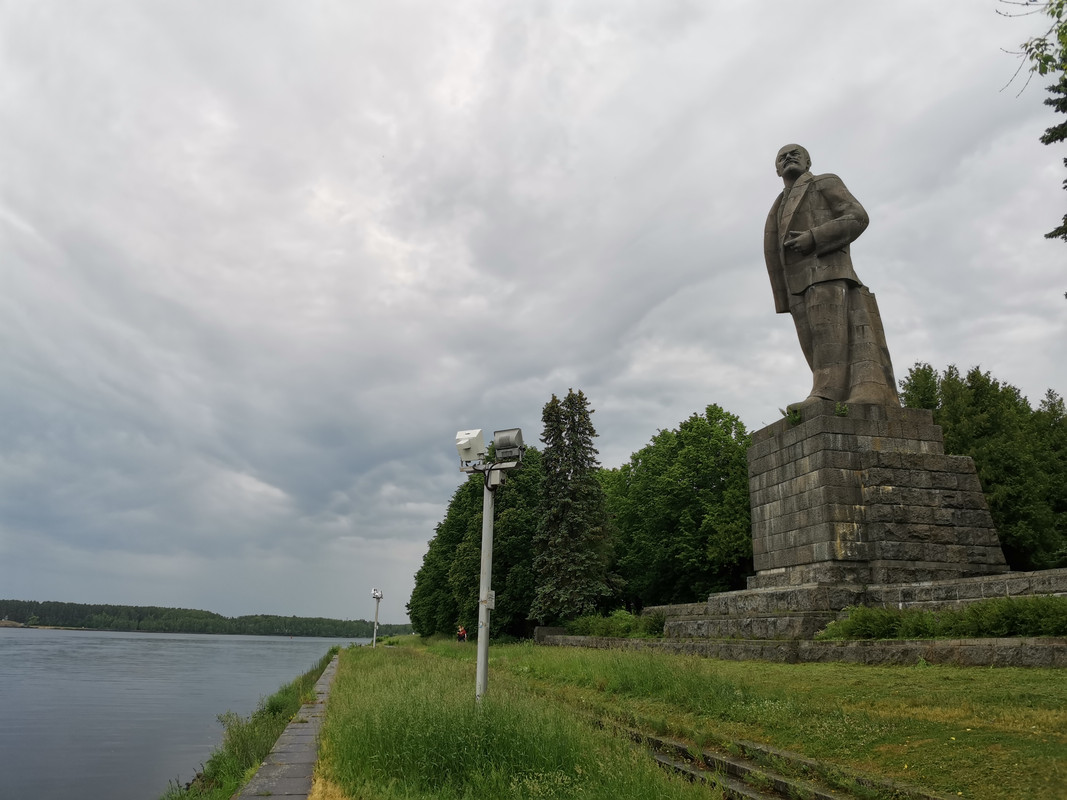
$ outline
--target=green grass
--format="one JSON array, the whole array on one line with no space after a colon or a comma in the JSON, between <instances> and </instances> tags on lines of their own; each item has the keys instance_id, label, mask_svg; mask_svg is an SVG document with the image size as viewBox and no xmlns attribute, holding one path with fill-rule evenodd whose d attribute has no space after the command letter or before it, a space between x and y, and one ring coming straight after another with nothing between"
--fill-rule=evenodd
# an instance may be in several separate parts
<instances>
[{"instance_id":1,"label":"green grass","mask_svg":"<svg viewBox=\"0 0 1067 800\"><path fill-rule=\"evenodd\" d=\"M479 714L473 701L474 649L443 640L391 649L344 651L324 723L322 772L351 798L584 797L682 797L694 787L650 788L649 762L584 720L597 718L721 751L737 750L736 740L762 743L824 762L823 778L830 786L856 787L851 770L955 797L1063 800L1067 774L1067 675L1062 670L946 667L871 667L843 664L784 664L724 661L662 654L494 644L490 651L489 691ZM866 791L866 796L890 798L892 793ZM762 769L782 769L771 760Z\"/></svg>"},{"instance_id":2,"label":"green grass","mask_svg":"<svg viewBox=\"0 0 1067 800\"><path fill-rule=\"evenodd\" d=\"M843 767L957 796L995 800L1006 797L1063 800L1067 774L1067 676L1062 670L931 667L871 667L843 664L783 664L760 662L733 662L649 653L538 647L498 648L492 669L526 679L528 686L554 701L626 724L722 750L731 739L759 742Z\"/></svg>"},{"instance_id":3,"label":"green grass","mask_svg":"<svg viewBox=\"0 0 1067 800\"><path fill-rule=\"evenodd\" d=\"M815 638L820 639L893 639L1067 636L1067 597L1048 596L991 598L961 607L932 611L911 609L855 607L847 610L847 616L832 623Z\"/></svg>"},{"instance_id":4,"label":"green grass","mask_svg":"<svg viewBox=\"0 0 1067 800\"><path fill-rule=\"evenodd\" d=\"M445 659L434 653L435 647L400 647L393 650L350 649L343 651L321 734L319 774L350 798L462 800L588 797L592 800L644 800L648 798L721 798L717 790L670 776L656 767L650 757L609 732L596 730L558 703L547 703L527 689L525 682L501 673L479 706L474 701L473 649L459 647Z\"/></svg>"},{"instance_id":5,"label":"green grass","mask_svg":"<svg viewBox=\"0 0 1067 800\"><path fill-rule=\"evenodd\" d=\"M218 719L224 729L223 743L211 756L199 774L186 786L172 785L160 800L227 800L254 775L255 771L273 747L278 738L303 704L315 700L314 685L339 648L334 647L309 671L261 701L256 711L246 718L231 711L219 715Z\"/></svg>"}]
</instances>

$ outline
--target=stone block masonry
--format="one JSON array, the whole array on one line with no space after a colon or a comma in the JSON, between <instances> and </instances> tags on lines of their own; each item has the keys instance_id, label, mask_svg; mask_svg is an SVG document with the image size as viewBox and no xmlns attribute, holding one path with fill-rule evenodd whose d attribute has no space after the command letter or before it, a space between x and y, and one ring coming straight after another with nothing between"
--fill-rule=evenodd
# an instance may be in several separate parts
<instances>
[{"instance_id":1,"label":"stone block masonry","mask_svg":"<svg viewBox=\"0 0 1067 800\"><path fill-rule=\"evenodd\" d=\"M858 404L844 409L827 400L804 408L805 419L793 426L786 418L754 433L748 456L755 576L749 579L750 590L823 583L860 585L941 580L1006 572L1007 568L973 463L968 457L944 455L943 436L930 411Z\"/></svg>"},{"instance_id":2,"label":"stone block masonry","mask_svg":"<svg viewBox=\"0 0 1067 800\"><path fill-rule=\"evenodd\" d=\"M708 602L667 610L666 635L673 638L772 640L809 639L851 605L959 604L1003 593L1040 594L1040 579L1018 580L1009 574L972 459L944 454L942 434L929 411L872 405L839 406L829 401L805 405L799 424L784 419L754 433L748 456L755 575L748 580L748 590L711 595Z\"/></svg>"},{"instance_id":3,"label":"stone block masonry","mask_svg":"<svg viewBox=\"0 0 1067 800\"><path fill-rule=\"evenodd\" d=\"M1067 568L1031 572L1014 572L927 582L874 584L863 586L852 584L814 584L718 593L711 595L706 603L681 604L645 608L644 613L660 612L666 617L665 636L673 640L713 639L718 640L809 640L849 606L886 607L932 610L955 608L995 597L1067 596Z\"/></svg>"}]
</instances>

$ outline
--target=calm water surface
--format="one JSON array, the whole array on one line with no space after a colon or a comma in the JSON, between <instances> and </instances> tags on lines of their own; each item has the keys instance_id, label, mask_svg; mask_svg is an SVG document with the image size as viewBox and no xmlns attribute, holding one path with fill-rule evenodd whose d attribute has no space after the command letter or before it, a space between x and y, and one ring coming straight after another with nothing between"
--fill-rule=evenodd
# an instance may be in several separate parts
<instances>
[{"instance_id":1,"label":"calm water surface","mask_svg":"<svg viewBox=\"0 0 1067 800\"><path fill-rule=\"evenodd\" d=\"M0 800L154 800L167 789L168 781L189 781L221 740L222 730L216 715L229 710L248 716L262 699L312 667L331 646L370 640L69 631L0 628Z\"/></svg>"}]
</instances>

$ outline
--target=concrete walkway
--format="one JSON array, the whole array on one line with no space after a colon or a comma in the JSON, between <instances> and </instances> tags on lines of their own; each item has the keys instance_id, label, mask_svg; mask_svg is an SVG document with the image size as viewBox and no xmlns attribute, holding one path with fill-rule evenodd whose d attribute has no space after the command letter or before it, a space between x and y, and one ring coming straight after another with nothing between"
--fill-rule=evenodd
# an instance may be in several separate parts
<instances>
[{"instance_id":1,"label":"concrete walkway","mask_svg":"<svg viewBox=\"0 0 1067 800\"><path fill-rule=\"evenodd\" d=\"M284 731L254 777L233 800L251 800L268 796L306 799L310 793L314 767L317 760L318 738L325 709L325 704L337 667L339 657L335 655L315 685L316 701L304 705Z\"/></svg>"}]
</instances>

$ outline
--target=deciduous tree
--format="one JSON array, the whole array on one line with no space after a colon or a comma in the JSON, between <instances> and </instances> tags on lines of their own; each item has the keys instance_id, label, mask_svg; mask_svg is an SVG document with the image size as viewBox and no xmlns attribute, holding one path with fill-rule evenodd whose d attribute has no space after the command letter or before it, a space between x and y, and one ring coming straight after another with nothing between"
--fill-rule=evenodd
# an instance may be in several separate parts
<instances>
[{"instance_id":1,"label":"deciduous tree","mask_svg":"<svg viewBox=\"0 0 1067 800\"><path fill-rule=\"evenodd\" d=\"M901 383L904 405L932 409L935 422L943 428L946 452L973 457L1008 564L1019 571L1063 565L1067 549L1067 419L1062 398L1050 389L1036 412L1016 387L999 381L975 366L963 377L954 365L939 373L928 364L917 363Z\"/></svg>"},{"instance_id":2,"label":"deciduous tree","mask_svg":"<svg viewBox=\"0 0 1067 800\"><path fill-rule=\"evenodd\" d=\"M1044 102L1060 114L1067 116L1067 0L1001 0L1002 5L1011 7L1010 11L1002 12L1005 16L1019 16L1035 14L1042 14L1048 17L1049 27L1043 34L1029 39L1021 45L1020 55L1024 63L1029 63L1031 74L1058 76L1058 81L1047 88L1051 95ZM1067 137L1067 119L1048 128L1040 140L1046 144L1063 142ZM1067 215L1063 215L1063 224L1046 234L1046 238L1060 238L1067 242ZM1063 185L1067 191L1067 179ZM1067 157L1063 164L1067 168Z\"/></svg>"},{"instance_id":3,"label":"deciduous tree","mask_svg":"<svg viewBox=\"0 0 1067 800\"><path fill-rule=\"evenodd\" d=\"M451 635L460 624L473 634L477 629L483 497L483 479L481 473L473 475L458 488L449 504L444 520L438 525L419 570L407 609L415 631L426 637L435 633ZM527 448L521 468L508 472L505 483L496 490L495 507L492 587L496 597L495 609L490 617L491 636L506 635L521 637L530 634L529 614L534 592L532 542L537 524L541 477L541 455L536 448Z\"/></svg>"},{"instance_id":4,"label":"deciduous tree","mask_svg":"<svg viewBox=\"0 0 1067 800\"><path fill-rule=\"evenodd\" d=\"M741 420L716 405L708 405L703 415L694 414L673 430L660 431L621 468L604 472L604 482L612 521L616 529L617 570L624 583L623 600L630 607L679 602L694 602L706 598L710 592L743 587L745 577L752 572L751 530L746 453L750 438Z\"/></svg>"}]
</instances>

